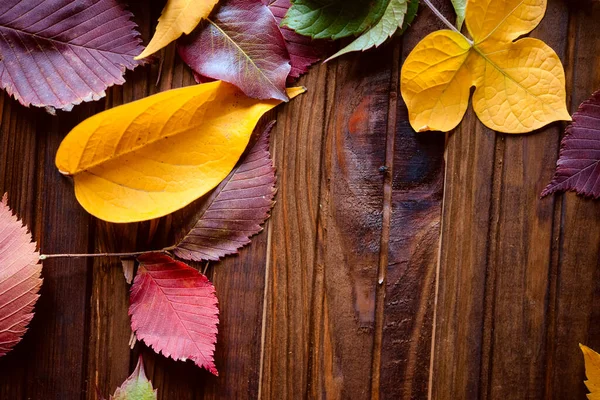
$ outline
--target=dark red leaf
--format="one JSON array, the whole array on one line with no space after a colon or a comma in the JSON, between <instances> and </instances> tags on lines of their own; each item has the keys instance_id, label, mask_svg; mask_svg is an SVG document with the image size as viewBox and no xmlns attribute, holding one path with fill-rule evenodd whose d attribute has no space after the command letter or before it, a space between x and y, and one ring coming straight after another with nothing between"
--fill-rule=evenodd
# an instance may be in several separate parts
<instances>
[{"instance_id":1,"label":"dark red leaf","mask_svg":"<svg viewBox=\"0 0 600 400\"><path fill-rule=\"evenodd\" d=\"M191 359L195 364L208 370L213 374L218 375L214 362L214 353L216 340L218 319L218 302L214 287L207 278L195 269L162 253L150 253L137 257L140 265L131 290L129 313L133 330L138 338L158 352L177 360Z\"/></svg>"},{"instance_id":2,"label":"dark red leaf","mask_svg":"<svg viewBox=\"0 0 600 400\"><path fill-rule=\"evenodd\" d=\"M39 264L39 255L29 232L10 210L7 203L7 198L5 194L0 203L0 356L5 355L20 341L27 329L27 325L33 317L33 308L39 296L38 292L42 284L41 273L41 264Z\"/></svg>"},{"instance_id":3,"label":"dark red leaf","mask_svg":"<svg viewBox=\"0 0 600 400\"><path fill-rule=\"evenodd\" d=\"M560 154L554 178L541 194L545 196L560 191L576 191L578 194L595 198L600 198L600 90L589 99L580 105L579 109L573 116L573 123L567 128L565 136L562 141Z\"/></svg>"},{"instance_id":4,"label":"dark red leaf","mask_svg":"<svg viewBox=\"0 0 600 400\"><path fill-rule=\"evenodd\" d=\"M223 2L209 18L201 23L193 33L178 40L178 51L182 59L199 75L228 82L237 86L248 96L261 99L278 99L284 101L288 100L285 89L286 79L290 71L290 60L284 39L271 12L260 0L228 0Z\"/></svg>"},{"instance_id":5,"label":"dark red leaf","mask_svg":"<svg viewBox=\"0 0 600 400\"><path fill-rule=\"evenodd\" d=\"M2 57L0 64L0 86L26 106L30 105L69 110L74 105L86 101L96 100L104 96L107 87L124 82L123 74L126 69L132 69L141 62L132 60L143 48L135 25L130 19L132 15L124 10L116 0L2 0L0 4L0 53Z\"/></svg>"},{"instance_id":6,"label":"dark red leaf","mask_svg":"<svg viewBox=\"0 0 600 400\"><path fill-rule=\"evenodd\" d=\"M274 203L276 177L273 165L269 152L269 133L274 123L272 121L239 166L227 177L215 191L204 209L200 212L198 221L192 229L174 249L174 253L180 258L197 261L206 260L216 260L229 254L237 253L238 249L250 243L250 237L262 231L262 225L268 218Z\"/></svg>"},{"instance_id":7,"label":"dark red leaf","mask_svg":"<svg viewBox=\"0 0 600 400\"><path fill-rule=\"evenodd\" d=\"M291 5L290 0L263 0L264 3L268 5L281 29L290 56L291 64L291 69L288 82L292 81L306 72L310 66L322 59L330 43L320 40L314 40L309 37L297 34L296 32L286 27L281 27L281 23Z\"/></svg>"}]
</instances>

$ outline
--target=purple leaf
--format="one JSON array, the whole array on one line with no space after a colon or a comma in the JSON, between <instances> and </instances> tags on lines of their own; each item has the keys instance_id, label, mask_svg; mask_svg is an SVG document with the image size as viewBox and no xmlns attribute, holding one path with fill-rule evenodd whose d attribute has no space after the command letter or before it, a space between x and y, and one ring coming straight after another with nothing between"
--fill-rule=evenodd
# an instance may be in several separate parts
<instances>
[{"instance_id":1,"label":"purple leaf","mask_svg":"<svg viewBox=\"0 0 600 400\"><path fill-rule=\"evenodd\" d=\"M575 191L580 195L592 197L596 199L600 198L600 90L589 99L580 105L579 109L573 116L573 123L567 128L565 136L562 141L560 155L553 181L543 191L542 196L562 191Z\"/></svg>"},{"instance_id":2,"label":"purple leaf","mask_svg":"<svg viewBox=\"0 0 600 400\"><path fill-rule=\"evenodd\" d=\"M269 152L269 133L275 121L269 123L264 132L241 163L217 189L205 208L200 212L200 216L194 227L174 249L175 255L186 260L211 260L216 261L227 255L237 253L238 249L250 243L250 237L262 231L262 225L268 218L274 203L273 199L276 193L275 184L276 180L275 171Z\"/></svg>"},{"instance_id":3,"label":"purple leaf","mask_svg":"<svg viewBox=\"0 0 600 400\"><path fill-rule=\"evenodd\" d=\"M329 45L327 41L314 40L309 37L297 34L296 32L286 27L281 27L281 23L291 5L290 0L263 0L264 3L268 5L276 20L284 37L291 61L291 71L288 78L288 82L292 81L306 72L310 66L322 59Z\"/></svg>"},{"instance_id":4,"label":"purple leaf","mask_svg":"<svg viewBox=\"0 0 600 400\"><path fill-rule=\"evenodd\" d=\"M206 20L202 22L193 33L178 40L178 50L181 57L197 74L211 78L226 81L237 86L248 96L260 99L278 99L284 101L288 100L285 90L286 79L290 71L290 60L284 39L271 12L260 0L227 0Z\"/></svg>"},{"instance_id":5,"label":"purple leaf","mask_svg":"<svg viewBox=\"0 0 600 400\"><path fill-rule=\"evenodd\" d=\"M2 57L0 64L0 86L26 106L34 106L70 110L73 105L86 101L96 100L104 96L107 87L124 82L123 75L126 69L134 69L141 62L132 60L143 48L135 25L130 19L132 15L124 10L116 0L2 0L0 4L0 53Z\"/></svg>"}]
</instances>

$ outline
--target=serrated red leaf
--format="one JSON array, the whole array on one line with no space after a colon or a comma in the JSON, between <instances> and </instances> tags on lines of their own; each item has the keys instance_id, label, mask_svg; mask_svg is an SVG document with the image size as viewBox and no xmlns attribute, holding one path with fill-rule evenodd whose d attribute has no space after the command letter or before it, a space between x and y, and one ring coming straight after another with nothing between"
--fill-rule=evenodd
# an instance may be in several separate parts
<instances>
[{"instance_id":1,"label":"serrated red leaf","mask_svg":"<svg viewBox=\"0 0 600 400\"><path fill-rule=\"evenodd\" d=\"M265 130L237 168L230 174L214 192L206 207L200 212L198 220L192 229L174 249L174 254L183 259L199 261L206 260L216 261L227 255L236 253L242 247L250 243L250 238L262 231L262 225L268 218L274 203L276 177L275 170L269 151L269 133L275 121L269 123Z\"/></svg>"},{"instance_id":2,"label":"serrated red leaf","mask_svg":"<svg viewBox=\"0 0 600 400\"><path fill-rule=\"evenodd\" d=\"M33 308L39 296L38 292L42 284L41 273L42 266L39 262L39 254L28 230L9 209L6 194L0 202L0 356L5 355L19 342L27 330L27 326L33 317Z\"/></svg>"},{"instance_id":3,"label":"serrated red leaf","mask_svg":"<svg viewBox=\"0 0 600 400\"><path fill-rule=\"evenodd\" d=\"M573 123L567 128L565 137L562 139L560 154L554 178L542 193L542 197L559 191L575 191L581 195L600 199L600 90L591 96L592 97L581 104L578 110L573 116Z\"/></svg>"},{"instance_id":4,"label":"serrated red leaf","mask_svg":"<svg viewBox=\"0 0 600 400\"><path fill-rule=\"evenodd\" d=\"M191 359L195 364L208 370L213 374L218 375L214 362L214 353L216 340L218 319L218 302L213 285L206 277L195 269L162 253L149 253L138 257L139 265L138 272L131 289L129 314L131 318L132 330L136 332L137 338L143 341L156 351L176 360L184 360Z\"/></svg>"},{"instance_id":5,"label":"serrated red leaf","mask_svg":"<svg viewBox=\"0 0 600 400\"><path fill-rule=\"evenodd\" d=\"M87 0L83 1L61 0L5 0L0 3L0 86L26 106L30 105L69 110L73 105L102 98L107 87L124 82L123 75L126 69L132 69L141 62L132 60L143 48L135 25L130 19L132 14L125 11L116 0Z\"/></svg>"},{"instance_id":6,"label":"serrated red leaf","mask_svg":"<svg viewBox=\"0 0 600 400\"><path fill-rule=\"evenodd\" d=\"M289 56L284 39L271 12L260 0L228 0L223 2L211 16L200 24L193 33L178 40L178 51L183 61L191 67L193 71L202 76L229 82L237 86L247 95L254 98L288 100L285 90L286 80L291 68Z\"/></svg>"},{"instance_id":7,"label":"serrated red leaf","mask_svg":"<svg viewBox=\"0 0 600 400\"><path fill-rule=\"evenodd\" d=\"M320 40L315 40L307 36L299 35L294 31L286 27L281 27L281 23L291 5L290 0L263 0L263 3L268 5L276 20L285 40L290 57L291 63L291 70L288 78L288 82L292 82L303 74L306 73L309 67L322 59L328 47L328 43Z\"/></svg>"}]
</instances>

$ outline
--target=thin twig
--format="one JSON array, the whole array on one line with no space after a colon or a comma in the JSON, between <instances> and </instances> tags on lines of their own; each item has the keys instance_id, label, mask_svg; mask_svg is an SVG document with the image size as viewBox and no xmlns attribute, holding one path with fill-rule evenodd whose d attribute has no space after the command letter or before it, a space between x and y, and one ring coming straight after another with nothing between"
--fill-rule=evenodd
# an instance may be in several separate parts
<instances>
[{"instance_id":1,"label":"thin twig","mask_svg":"<svg viewBox=\"0 0 600 400\"><path fill-rule=\"evenodd\" d=\"M473 46L474 42L465 36L449 21L445 17L431 2L430 0L422 0L445 25L453 31L459 34L472 46Z\"/></svg>"},{"instance_id":2,"label":"thin twig","mask_svg":"<svg viewBox=\"0 0 600 400\"><path fill-rule=\"evenodd\" d=\"M137 252L119 253L101 253L79 254L42 254L38 257L41 261L54 258L81 258L104 257L133 257L141 255L148 253L166 253L174 249L175 245L170 247L167 247L160 250L142 251Z\"/></svg>"}]
</instances>

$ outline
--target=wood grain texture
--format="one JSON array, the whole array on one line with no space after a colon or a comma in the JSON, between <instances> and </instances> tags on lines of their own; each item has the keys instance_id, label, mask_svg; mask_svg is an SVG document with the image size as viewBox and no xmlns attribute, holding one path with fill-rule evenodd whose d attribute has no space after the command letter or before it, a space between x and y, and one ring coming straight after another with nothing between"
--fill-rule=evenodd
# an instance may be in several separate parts
<instances>
[{"instance_id":1,"label":"wood grain texture","mask_svg":"<svg viewBox=\"0 0 600 400\"><path fill-rule=\"evenodd\" d=\"M220 321L216 355L218 378L187 363L168 360L139 343L129 348L128 288L118 258L58 260L44 263L44 286L30 330L13 352L0 359L0 399L96 399L96 387L107 396L132 372L139 353L143 353L147 372L162 399L558 399L584 398L583 363L577 344L581 342L600 349L600 203L568 194L539 200L539 193L551 179L564 126L558 123L531 135L509 136L489 131L470 110L459 128L450 135L413 133L398 89L401 62L420 39L442 25L424 7L408 33L371 52L347 56L314 68L299 81L309 92L269 113L263 121L277 119L271 138L279 189L272 218L249 247L217 264L193 264L207 271L220 299ZM194 84L193 77L170 45L159 54L161 60L126 74L127 84L109 89L107 98L52 117L42 110L26 109L4 94L0 95L0 192L9 191L10 204L26 222L45 253L156 249L171 244L186 231L204 199L158 221L114 226L88 216L75 201L72 184L55 170L54 157L60 141L73 126L93 113L164 90ZM571 112L600 85L600 42L596 28L600 13L599 3L549 0L547 16L533 35L548 42L565 62ZM146 43L151 36L164 1L129 0L129 5ZM447 15L453 15L450 1L436 0L435 4Z\"/></svg>"}]
</instances>

